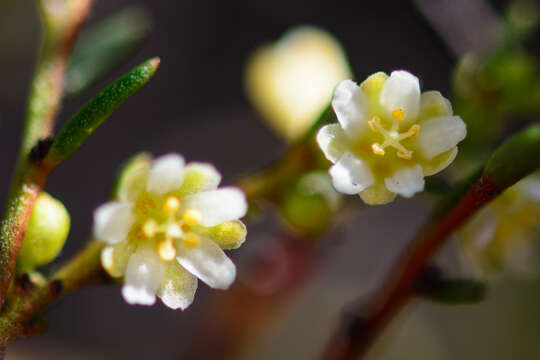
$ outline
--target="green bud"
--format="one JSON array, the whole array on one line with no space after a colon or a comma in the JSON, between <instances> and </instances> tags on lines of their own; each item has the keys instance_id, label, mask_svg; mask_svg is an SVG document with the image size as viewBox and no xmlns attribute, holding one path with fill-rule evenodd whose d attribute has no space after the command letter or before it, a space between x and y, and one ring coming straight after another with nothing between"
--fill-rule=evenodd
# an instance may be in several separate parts
<instances>
[{"instance_id":1,"label":"green bud","mask_svg":"<svg viewBox=\"0 0 540 360\"><path fill-rule=\"evenodd\" d=\"M26 272L32 270L36 267L47 264L53 260L60 252L67 238L70 227L70 217L68 212L64 205L58 200L43 191L37 198L34 207L20 251L17 260L17 269L19 273Z\"/></svg>"},{"instance_id":2,"label":"green bud","mask_svg":"<svg viewBox=\"0 0 540 360\"><path fill-rule=\"evenodd\" d=\"M281 204L281 212L290 227L295 231L304 235L316 235L326 230L331 220L334 213L341 205L342 198L333 188L328 174L324 172L312 172L300 178L296 184L285 196Z\"/></svg>"}]
</instances>

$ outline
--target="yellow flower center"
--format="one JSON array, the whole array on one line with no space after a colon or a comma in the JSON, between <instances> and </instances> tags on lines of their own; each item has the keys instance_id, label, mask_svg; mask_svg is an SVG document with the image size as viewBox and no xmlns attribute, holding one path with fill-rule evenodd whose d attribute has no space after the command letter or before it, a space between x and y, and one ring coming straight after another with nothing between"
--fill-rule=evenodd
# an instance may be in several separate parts
<instances>
[{"instance_id":1,"label":"yellow flower center","mask_svg":"<svg viewBox=\"0 0 540 360\"><path fill-rule=\"evenodd\" d=\"M153 238L159 234L163 235L164 239L157 244L157 251L161 259L165 261L172 261L176 256L176 249L174 245L175 240L181 239L186 247L191 248L197 247L200 243L200 239L198 235L189 231L191 227L197 225L200 221L201 214L197 211L192 209L187 209L178 217L178 213L181 203L179 198L175 196L170 196L165 199L163 206L163 212L166 216L166 220L160 224L154 219L149 219L144 222L141 229L144 236L149 239Z\"/></svg>"},{"instance_id":2,"label":"yellow flower center","mask_svg":"<svg viewBox=\"0 0 540 360\"><path fill-rule=\"evenodd\" d=\"M393 110L391 114L394 122L390 130L384 128L379 117L376 116L367 122L370 128L373 132L383 135L383 143L374 142L371 146L373 153L377 155L384 156L385 154L385 148L392 147L396 149L398 157L407 160L411 160L412 158L413 151L409 150L402 145L401 142L406 139L417 139L420 129L420 125L412 125L407 132L399 133L399 122L403 121L406 116L404 111L400 108Z\"/></svg>"}]
</instances>

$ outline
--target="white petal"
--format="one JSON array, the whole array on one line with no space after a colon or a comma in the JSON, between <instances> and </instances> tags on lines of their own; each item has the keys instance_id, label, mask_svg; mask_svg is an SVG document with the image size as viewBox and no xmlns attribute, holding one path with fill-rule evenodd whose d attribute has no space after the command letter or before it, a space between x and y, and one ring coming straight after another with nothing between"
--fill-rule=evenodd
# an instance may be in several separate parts
<instances>
[{"instance_id":1,"label":"white petal","mask_svg":"<svg viewBox=\"0 0 540 360\"><path fill-rule=\"evenodd\" d=\"M148 178L147 187L147 191L160 195L176 190L182 185L184 176L184 164L185 162L183 157L177 154L169 154L160 157L153 161Z\"/></svg>"},{"instance_id":2,"label":"white petal","mask_svg":"<svg viewBox=\"0 0 540 360\"><path fill-rule=\"evenodd\" d=\"M151 305L155 304L155 295L165 273L165 263L160 259L155 250L145 247L137 250L130 258L126 271L125 280L125 284L122 289L122 294L126 302L130 304Z\"/></svg>"},{"instance_id":3,"label":"white petal","mask_svg":"<svg viewBox=\"0 0 540 360\"><path fill-rule=\"evenodd\" d=\"M361 88L356 83L351 80L342 80L337 86L334 91L332 102L332 106L339 122L347 134L353 136L367 129L367 121L368 105L366 97Z\"/></svg>"},{"instance_id":4,"label":"white petal","mask_svg":"<svg viewBox=\"0 0 540 360\"><path fill-rule=\"evenodd\" d=\"M342 128L339 124L330 124L322 127L317 134L316 140L319 146L327 159L334 163L340 159L344 152L347 142L347 138Z\"/></svg>"},{"instance_id":5,"label":"white petal","mask_svg":"<svg viewBox=\"0 0 540 360\"><path fill-rule=\"evenodd\" d=\"M193 301L198 283L197 278L187 271L175 261L171 261L166 264L166 271L161 283L158 295L164 304L170 308L175 309L179 308L183 310L187 308Z\"/></svg>"},{"instance_id":6,"label":"white petal","mask_svg":"<svg viewBox=\"0 0 540 360\"><path fill-rule=\"evenodd\" d=\"M407 71L401 70L397 71L393 71L390 76L386 81L381 92L380 102L387 112L387 116L391 116L392 111L396 109L401 109L405 114L405 122L413 122L417 118L420 106L420 87L418 78Z\"/></svg>"},{"instance_id":7,"label":"white petal","mask_svg":"<svg viewBox=\"0 0 540 360\"><path fill-rule=\"evenodd\" d=\"M231 285L235 278L236 274L236 268L234 264L225 254L221 248L210 239L200 235L200 244L196 247L192 248L188 248L182 245L180 241L177 247L177 260L184 268L200 279L211 287L221 289L226 289Z\"/></svg>"},{"instance_id":8,"label":"white petal","mask_svg":"<svg viewBox=\"0 0 540 360\"><path fill-rule=\"evenodd\" d=\"M191 162L186 165L184 169L184 175L183 182L179 190L175 192L180 198L203 191L215 190L221 181L221 175L212 164L196 162Z\"/></svg>"},{"instance_id":9,"label":"white petal","mask_svg":"<svg viewBox=\"0 0 540 360\"><path fill-rule=\"evenodd\" d=\"M186 209L192 209L200 212L201 216L200 224L204 226L214 226L227 221L236 220L244 216L247 211L247 202L244 193L239 189L232 187L226 187L217 190L202 192L186 197L183 201L183 207Z\"/></svg>"},{"instance_id":10,"label":"white petal","mask_svg":"<svg viewBox=\"0 0 540 360\"><path fill-rule=\"evenodd\" d=\"M424 118L439 116L453 116L453 111L452 106L450 102L447 98L443 97L439 91L426 91L421 94L421 101L419 117Z\"/></svg>"},{"instance_id":11,"label":"white petal","mask_svg":"<svg viewBox=\"0 0 540 360\"><path fill-rule=\"evenodd\" d=\"M98 207L94 212L94 216L93 233L96 238L111 244L117 243L126 239L126 237L134 220L134 217L131 203L113 202L108 202Z\"/></svg>"},{"instance_id":12,"label":"white petal","mask_svg":"<svg viewBox=\"0 0 540 360\"><path fill-rule=\"evenodd\" d=\"M332 178L333 185L337 191L346 194L356 194L368 187L374 182L373 176L369 168L364 162L347 151L336 164L330 168L329 172Z\"/></svg>"},{"instance_id":13,"label":"white petal","mask_svg":"<svg viewBox=\"0 0 540 360\"><path fill-rule=\"evenodd\" d=\"M417 165L412 167L402 168L397 171L390 177L385 178L385 182L386 186L390 191L401 195L405 197L412 197L415 193L423 190L425 182L423 173L421 165Z\"/></svg>"},{"instance_id":14,"label":"white petal","mask_svg":"<svg viewBox=\"0 0 540 360\"><path fill-rule=\"evenodd\" d=\"M438 117L427 119L420 124L420 133L416 145L418 149L426 158L430 159L451 149L466 137L466 125L459 116L441 116L443 117Z\"/></svg>"}]
</instances>

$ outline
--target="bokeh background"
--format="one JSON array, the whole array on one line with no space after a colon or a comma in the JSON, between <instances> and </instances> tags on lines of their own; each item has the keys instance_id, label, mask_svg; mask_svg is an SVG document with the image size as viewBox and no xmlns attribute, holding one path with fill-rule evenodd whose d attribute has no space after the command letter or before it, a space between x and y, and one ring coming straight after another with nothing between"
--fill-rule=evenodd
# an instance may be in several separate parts
<instances>
[{"instance_id":1,"label":"bokeh background","mask_svg":"<svg viewBox=\"0 0 540 360\"><path fill-rule=\"evenodd\" d=\"M437 89L449 96L451 72L457 59L411 1L365 1L277 0L269 1L147 0L138 2L146 8L153 20L153 32L146 45L109 77L73 99L66 100L60 114L60 125L106 83L148 57L161 56L162 66L150 84L126 103L73 157L54 172L46 190L64 202L72 217L72 230L60 260L70 258L89 237L93 209L106 200L118 166L131 155L143 149L158 154L174 151L184 154L188 160L211 161L222 171L226 183L271 161L285 149L285 143L265 126L245 96L243 80L244 65L249 54L263 43L276 40L292 26L306 24L321 26L333 34L342 43L356 77L362 79L374 72L403 68L420 75L423 89ZM370 293L426 216L432 204L429 198L418 196L411 200L399 199L390 205L353 213L336 229L325 235L325 254L315 267L315 273L261 333L254 334L247 347L238 356L244 359L316 359L339 322L343 306ZM218 291L200 285L194 304L187 311L171 311L160 304L150 308L128 306L122 299L118 287L88 288L68 297L46 314L50 324L46 334L27 340L18 340L9 350L7 359L185 359L220 358L218 354L203 356L206 339L200 336L199 320L205 312L205 305ZM374 358L383 359L540 359L540 280L532 278L504 278L494 284L486 301L480 304L452 307L423 302L414 303L396 322ZM0 203L5 203L11 172L14 166L29 83L39 42L39 22L32 0L0 0L0 159L2 166L0 182ZM271 217L251 227L247 241L241 249L231 254L239 266L239 281L250 281L242 271L256 254L264 253L269 246L268 227L277 220ZM97 0L89 21L93 22L134 2ZM461 262L454 243L449 243L438 260L459 272ZM540 43L537 35L529 44L532 51L540 50ZM503 9L507 1L494 1L493 6L498 10ZM483 24L464 23L469 30Z\"/></svg>"}]
</instances>

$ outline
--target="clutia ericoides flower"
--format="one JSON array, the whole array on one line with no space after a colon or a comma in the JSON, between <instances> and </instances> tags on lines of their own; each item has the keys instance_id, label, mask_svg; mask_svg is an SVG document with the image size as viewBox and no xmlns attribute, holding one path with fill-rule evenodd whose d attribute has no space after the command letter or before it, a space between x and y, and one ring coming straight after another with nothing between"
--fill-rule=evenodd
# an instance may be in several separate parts
<instances>
[{"instance_id":1,"label":"clutia ericoides flower","mask_svg":"<svg viewBox=\"0 0 540 360\"><path fill-rule=\"evenodd\" d=\"M124 176L119 185L117 201L109 202L99 207L94 214L94 236L107 243L102 252L102 265L111 276L118 277L124 276L123 297L130 304L153 305L156 294L168 307L185 309L192 303L197 286L197 277L213 288L227 289L236 277L236 267L223 250L238 248L245 240L246 228L239 219L245 215L247 206L244 194L238 189L233 187L217 188L222 177L212 165L201 163L190 163L186 165L182 156L175 154L169 154L156 159L139 163Z\"/></svg>"},{"instance_id":2,"label":"clutia ericoides flower","mask_svg":"<svg viewBox=\"0 0 540 360\"><path fill-rule=\"evenodd\" d=\"M317 133L317 142L327 158L334 164L330 169L334 187L340 192L347 194L359 194L363 201L369 204L383 204L392 201L398 193L405 197L410 197L424 188L424 176L433 175L448 166L457 155L457 144L466 137L466 126L459 116L454 116L450 102L437 91L428 91L421 94L418 78L407 71L393 71L389 77L381 72L373 74L359 86L351 80L345 80L339 83L335 90L332 102L339 124L326 125Z\"/></svg>"}]
</instances>

